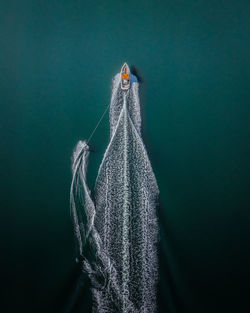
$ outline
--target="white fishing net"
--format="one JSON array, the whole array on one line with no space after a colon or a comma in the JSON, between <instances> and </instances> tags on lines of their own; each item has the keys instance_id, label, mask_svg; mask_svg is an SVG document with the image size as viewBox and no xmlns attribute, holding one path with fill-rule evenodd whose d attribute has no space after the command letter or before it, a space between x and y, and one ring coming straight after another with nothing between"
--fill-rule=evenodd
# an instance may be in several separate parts
<instances>
[{"instance_id":1,"label":"white fishing net","mask_svg":"<svg viewBox=\"0 0 250 313\"><path fill-rule=\"evenodd\" d=\"M82 258L83 270L87 272L91 280L93 299L93 312L98 313L152 313L156 312L156 287L158 272L157 249L158 228L156 214L157 199L159 194L157 183L148 158L146 150L141 137L141 120L138 90L138 83L134 82L128 91L122 91L120 85L120 75L118 74L113 78L112 94L110 106L110 140L99 169L95 187L93 201L86 183L86 173L89 150L86 142L81 141L77 144L73 156L72 168L73 176L70 195L72 216L78 245L78 254Z\"/></svg>"}]
</instances>

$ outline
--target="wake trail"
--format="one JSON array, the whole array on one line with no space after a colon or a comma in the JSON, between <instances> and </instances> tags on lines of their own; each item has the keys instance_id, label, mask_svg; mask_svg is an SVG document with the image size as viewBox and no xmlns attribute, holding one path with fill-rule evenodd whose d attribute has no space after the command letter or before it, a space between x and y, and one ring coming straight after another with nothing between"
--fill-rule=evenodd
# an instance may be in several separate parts
<instances>
[{"instance_id":1,"label":"wake trail","mask_svg":"<svg viewBox=\"0 0 250 313\"><path fill-rule=\"evenodd\" d=\"M141 137L141 122L140 105L138 91L138 83L134 82L129 90L124 92L120 86L120 74L116 74L113 80L110 108L110 140L99 168L96 180L93 197L91 197L86 181L86 174L89 149L86 141L80 141L77 145L73 154L72 163L72 171L73 175L70 195L71 209L78 249L78 255L82 261L82 269L90 276L93 299L93 313L152 313L156 312L156 286L158 278L158 270L157 249L158 227L156 212L159 190L146 150Z\"/></svg>"}]
</instances>

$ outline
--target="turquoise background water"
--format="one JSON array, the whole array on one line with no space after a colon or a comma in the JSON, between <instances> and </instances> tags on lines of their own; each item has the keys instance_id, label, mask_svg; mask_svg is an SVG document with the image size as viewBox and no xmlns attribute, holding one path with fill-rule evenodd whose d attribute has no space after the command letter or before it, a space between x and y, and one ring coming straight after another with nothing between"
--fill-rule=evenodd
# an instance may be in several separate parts
<instances>
[{"instance_id":1,"label":"turquoise background water","mask_svg":"<svg viewBox=\"0 0 250 313\"><path fill-rule=\"evenodd\" d=\"M1 140L2 163L1 178L1 228L2 232L1 267L3 293L2 312L71 312L89 312L90 301L87 283L77 291L78 270L74 263L75 254L73 233L69 210L69 190L71 178L70 161L72 150L77 141L88 137L110 100L112 78L119 70L124 61L134 66L141 81L140 93L143 115L143 136L161 192L160 205L158 211L161 234L159 249L160 259L159 312L249 312L249 246L250 242L249 183L249 5L248 1L92 1L16 1L1 2L0 37ZM92 189L98 168L109 139L109 124L107 114L91 141L94 151L90 157L88 180Z\"/></svg>"}]
</instances>

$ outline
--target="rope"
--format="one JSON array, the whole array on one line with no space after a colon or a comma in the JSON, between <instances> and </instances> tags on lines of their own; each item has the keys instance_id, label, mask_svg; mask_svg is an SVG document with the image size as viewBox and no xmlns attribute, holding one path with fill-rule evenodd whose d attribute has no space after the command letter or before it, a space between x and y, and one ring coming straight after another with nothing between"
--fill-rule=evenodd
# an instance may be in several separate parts
<instances>
[{"instance_id":1,"label":"rope","mask_svg":"<svg viewBox=\"0 0 250 313\"><path fill-rule=\"evenodd\" d=\"M87 145L88 144L94 134L102 120L106 113L109 108L110 104L109 104L102 115L96 126L89 137L87 141Z\"/></svg>"}]
</instances>

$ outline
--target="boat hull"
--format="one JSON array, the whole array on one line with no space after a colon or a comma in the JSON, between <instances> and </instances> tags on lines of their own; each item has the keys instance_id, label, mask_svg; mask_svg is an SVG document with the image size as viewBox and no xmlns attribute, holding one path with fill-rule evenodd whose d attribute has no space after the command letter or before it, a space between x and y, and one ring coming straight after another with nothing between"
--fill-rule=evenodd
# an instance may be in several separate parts
<instances>
[{"instance_id":1,"label":"boat hull","mask_svg":"<svg viewBox=\"0 0 250 313\"><path fill-rule=\"evenodd\" d=\"M130 70L128 65L126 64L128 63L124 63L121 69L121 89L126 91L127 90L130 88Z\"/></svg>"}]
</instances>

